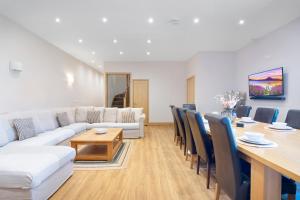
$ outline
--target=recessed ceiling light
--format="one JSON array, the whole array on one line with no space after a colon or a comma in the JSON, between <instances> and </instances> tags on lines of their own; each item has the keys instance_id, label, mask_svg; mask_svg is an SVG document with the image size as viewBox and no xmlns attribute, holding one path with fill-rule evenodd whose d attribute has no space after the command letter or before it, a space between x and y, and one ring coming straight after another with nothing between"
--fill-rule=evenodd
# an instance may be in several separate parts
<instances>
[{"instance_id":1,"label":"recessed ceiling light","mask_svg":"<svg viewBox=\"0 0 300 200\"><path fill-rule=\"evenodd\" d=\"M148 44L151 44L152 42L149 38L147 41Z\"/></svg>"},{"instance_id":2,"label":"recessed ceiling light","mask_svg":"<svg viewBox=\"0 0 300 200\"><path fill-rule=\"evenodd\" d=\"M97 53L94 51L91 52L93 56L94 55Z\"/></svg>"},{"instance_id":3,"label":"recessed ceiling light","mask_svg":"<svg viewBox=\"0 0 300 200\"><path fill-rule=\"evenodd\" d=\"M78 39L79 44L80 43L83 43L83 40L82 39Z\"/></svg>"},{"instance_id":4,"label":"recessed ceiling light","mask_svg":"<svg viewBox=\"0 0 300 200\"><path fill-rule=\"evenodd\" d=\"M121 56L122 55L125 53L122 51L119 52Z\"/></svg>"},{"instance_id":5,"label":"recessed ceiling light","mask_svg":"<svg viewBox=\"0 0 300 200\"><path fill-rule=\"evenodd\" d=\"M148 17L148 23L151 24L155 21L154 20L151 16L149 19Z\"/></svg>"},{"instance_id":6,"label":"recessed ceiling light","mask_svg":"<svg viewBox=\"0 0 300 200\"><path fill-rule=\"evenodd\" d=\"M194 24L198 24L200 20L198 19L200 18L194 18L193 21Z\"/></svg>"},{"instance_id":7,"label":"recessed ceiling light","mask_svg":"<svg viewBox=\"0 0 300 200\"><path fill-rule=\"evenodd\" d=\"M117 39L114 39L113 42L115 44L118 42Z\"/></svg>"},{"instance_id":8,"label":"recessed ceiling light","mask_svg":"<svg viewBox=\"0 0 300 200\"><path fill-rule=\"evenodd\" d=\"M149 56L151 53L148 51L145 53Z\"/></svg>"},{"instance_id":9,"label":"recessed ceiling light","mask_svg":"<svg viewBox=\"0 0 300 200\"><path fill-rule=\"evenodd\" d=\"M245 20L241 19L240 21L239 19L239 25L244 25L245 24Z\"/></svg>"},{"instance_id":10,"label":"recessed ceiling light","mask_svg":"<svg viewBox=\"0 0 300 200\"><path fill-rule=\"evenodd\" d=\"M58 23L62 22L61 21L61 19L59 18L55 18L55 22Z\"/></svg>"},{"instance_id":11,"label":"recessed ceiling light","mask_svg":"<svg viewBox=\"0 0 300 200\"><path fill-rule=\"evenodd\" d=\"M107 23L108 19L105 17L103 17L102 20L103 23Z\"/></svg>"}]
</instances>

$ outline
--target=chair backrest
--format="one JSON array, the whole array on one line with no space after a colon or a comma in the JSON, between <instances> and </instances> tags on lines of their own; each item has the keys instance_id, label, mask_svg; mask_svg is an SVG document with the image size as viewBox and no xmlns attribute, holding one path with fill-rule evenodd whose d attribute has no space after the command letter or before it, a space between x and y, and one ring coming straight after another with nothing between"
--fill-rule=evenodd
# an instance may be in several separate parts
<instances>
[{"instance_id":1,"label":"chair backrest","mask_svg":"<svg viewBox=\"0 0 300 200\"><path fill-rule=\"evenodd\" d=\"M287 125L296 129L300 129L300 110L296 110L292 109L293 110L289 110L285 121L287 124Z\"/></svg>"},{"instance_id":2,"label":"chair backrest","mask_svg":"<svg viewBox=\"0 0 300 200\"><path fill-rule=\"evenodd\" d=\"M257 108L254 118L254 120L259 122L272 124L272 122L276 122L279 112L279 110L275 108L264 108L261 107Z\"/></svg>"},{"instance_id":3,"label":"chair backrest","mask_svg":"<svg viewBox=\"0 0 300 200\"><path fill-rule=\"evenodd\" d=\"M190 110L192 110L196 111L196 105L194 104L183 104L183 108Z\"/></svg>"},{"instance_id":4,"label":"chair backrest","mask_svg":"<svg viewBox=\"0 0 300 200\"><path fill-rule=\"evenodd\" d=\"M251 106L239 105L241 106L237 106L235 109L236 115L238 118L246 117L249 117L250 112L252 108Z\"/></svg>"},{"instance_id":5,"label":"chair backrest","mask_svg":"<svg viewBox=\"0 0 300 200\"><path fill-rule=\"evenodd\" d=\"M179 112L179 108L175 107L174 106L173 111L175 115L175 118L178 126L179 134L182 138L185 143L186 138L184 126L182 119Z\"/></svg>"},{"instance_id":6,"label":"chair backrest","mask_svg":"<svg viewBox=\"0 0 300 200\"><path fill-rule=\"evenodd\" d=\"M179 131L178 128L179 130L178 126L175 116L175 111L174 110L175 106L174 105L170 105L171 111L173 118L174 128L176 136L177 135L179 135Z\"/></svg>"},{"instance_id":7,"label":"chair backrest","mask_svg":"<svg viewBox=\"0 0 300 200\"><path fill-rule=\"evenodd\" d=\"M212 156L211 145L208 134L207 134L203 120L201 115L199 112L191 111L187 111L187 116L191 129L191 130L194 140L197 152L197 153L203 160L208 161L208 160L212 161Z\"/></svg>"},{"instance_id":8,"label":"chair backrest","mask_svg":"<svg viewBox=\"0 0 300 200\"><path fill-rule=\"evenodd\" d=\"M192 154L196 154L196 149L195 144L192 133L191 132L191 128L187 118L186 111L188 110L184 109L181 109L181 108L179 109L180 115L181 117L183 122L186 136L186 144L187 148L191 153Z\"/></svg>"},{"instance_id":9,"label":"chair backrest","mask_svg":"<svg viewBox=\"0 0 300 200\"><path fill-rule=\"evenodd\" d=\"M222 117L217 115L209 114L204 116L208 120L210 128L210 133L211 133L214 151L216 162L216 176L217 182L225 193L232 199L239 199L239 189L242 183L240 162L237 147L232 129L230 120L226 117Z\"/></svg>"}]
</instances>

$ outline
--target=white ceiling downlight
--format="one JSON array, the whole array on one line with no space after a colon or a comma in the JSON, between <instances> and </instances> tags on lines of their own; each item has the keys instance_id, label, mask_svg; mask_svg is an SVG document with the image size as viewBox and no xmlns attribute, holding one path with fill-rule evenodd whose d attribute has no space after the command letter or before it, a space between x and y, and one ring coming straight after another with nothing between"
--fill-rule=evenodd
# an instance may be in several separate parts
<instances>
[{"instance_id":1,"label":"white ceiling downlight","mask_svg":"<svg viewBox=\"0 0 300 200\"><path fill-rule=\"evenodd\" d=\"M117 39L113 39L113 43L115 44L119 42L118 41Z\"/></svg>"},{"instance_id":2,"label":"white ceiling downlight","mask_svg":"<svg viewBox=\"0 0 300 200\"><path fill-rule=\"evenodd\" d=\"M94 55L97 53L94 51L92 51L91 54Z\"/></svg>"},{"instance_id":3,"label":"white ceiling downlight","mask_svg":"<svg viewBox=\"0 0 300 200\"><path fill-rule=\"evenodd\" d=\"M55 17L55 22L58 23L62 22L61 21L61 19L57 17L56 19Z\"/></svg>"},{"instance_id":4,"label":"white ceiling downlight","mask_svg":"<svg viewBox=\"0 0 300 200\"><path fill-rule=\"evenodd\" d=\"M83 43L83 40L82 39L78 39L78 43Z\"/></svg>"},{"instance_id":5,"label":"white ceiling downlight","mask_svg":"<svg viewBox=\"0 0 300 200\"><path fill-rule=\"evenodd\" d=\"M241 19L240 21L239 19L239 25L244 25L245 24L245 20Z\"/></svg>"},{"instance_id":6,"label":"white ceiling downlight","mask_svg":"<svg viewBox=\"0 0 300 200\"><path fill-rule=\"evenodd\" d=\"M151 39L149 39L145 42L147 42L147 44L151 44L152 43Z\"/></svg>"},{"instance_id":7,"label":"white ceiling downlight","mask_svg":"<svg viewBox=\"0 0 300 200\"><path fill-rule=\"evenodd\" d=\"M120 51L119 54L122 55L125 53L122 51Z\"/></svg>"},{"instance_id":8,"label":"white ceiling downlight","mask_svg":"<svg viewBox=\"0 0 300 200\"><path fill-rule=\"evenodd\" d=\"M146 55L150 56L148 55L150 55L152 54L148 51L147 50Z\"/></svg>"},{"instance_id":9,"label":"white ceiling downlight","mask_svg":"<svg viewBox=\"0 0 300 200\"><path fill-rule=\"evenodd\" d=\"M154 23L154 19L151 17L148 18L148 23L151 24L153 24Z\"/></svg>"},{"instance_id":10,"label":"white ceiling downlight","mask_svg":"<svg viewBox=\"0 0 300 200\"><path fill-rule=\"evenodd\" d=\"M194 24L198 24L200 20L198 19L200 18L194 18L193 21Z\"/></svg>"},{"instance_id":11,"label":"white ceiling downlight","mask_svg":"<svg viewBox=\"0 0 300 200\"><path fill-rule=\"evenodd\" d=\"M103 23L107 23L108 19L105 17L103 17L102 20Z\"/></svg>"}]
</instances>

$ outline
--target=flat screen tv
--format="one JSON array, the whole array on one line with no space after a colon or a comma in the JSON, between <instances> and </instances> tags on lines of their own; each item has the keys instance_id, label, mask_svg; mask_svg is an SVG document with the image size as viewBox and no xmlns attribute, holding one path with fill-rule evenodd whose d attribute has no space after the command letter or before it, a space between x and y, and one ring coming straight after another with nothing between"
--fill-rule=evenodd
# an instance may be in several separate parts
<instances>
[{"instance_id":1,"label":"flat screen tv","mask_svg":"<svg viewBox=\"0 0 300 200\"><path fill-rule=\"evenodd\" d=\"M255 99L270 99L274 98L275 99L283 99L284 93L284 84L283 67L279 68L273 69L266 71L249 75L249 94L250 98Z\"/></svg>"}]
</instances>

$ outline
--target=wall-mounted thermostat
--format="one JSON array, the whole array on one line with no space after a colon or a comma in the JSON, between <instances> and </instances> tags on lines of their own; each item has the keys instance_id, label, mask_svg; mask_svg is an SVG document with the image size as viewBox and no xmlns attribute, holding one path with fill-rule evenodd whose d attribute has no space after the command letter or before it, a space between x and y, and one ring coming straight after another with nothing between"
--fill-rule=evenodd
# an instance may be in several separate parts
<instances>
[{"instance_id":1,"label":"wall-mounted thermostat","mask_svg":"<svg viewBox=\"0 0 300 200\"><path fill-rule=\"evenodd\" d=\"M22 71L24 70L24 66L23 63L22 63L18 61L10 61L9 67L11 71L23 72Z\"/></svg>"}]
</instances>

